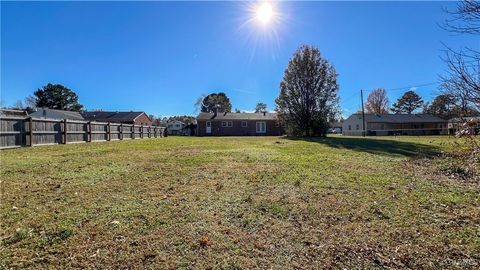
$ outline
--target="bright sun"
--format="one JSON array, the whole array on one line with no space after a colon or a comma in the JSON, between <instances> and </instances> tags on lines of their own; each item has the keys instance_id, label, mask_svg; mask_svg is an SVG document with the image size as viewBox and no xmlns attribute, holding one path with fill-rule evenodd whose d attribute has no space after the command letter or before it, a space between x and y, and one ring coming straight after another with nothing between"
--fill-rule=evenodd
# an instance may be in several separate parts
<instances>
[{"instance_id":1,"label":"bright sun","mask_svg":"<svg viewBox=\"0 0 480 270\"><path fill-rule=\"evenodd\" d=\"M258 7L256 13L256 17L260 22L265 24L272 20L273 14L273 9L271 4L266 2L264 2Z\"/></svg>"}]
</instances>

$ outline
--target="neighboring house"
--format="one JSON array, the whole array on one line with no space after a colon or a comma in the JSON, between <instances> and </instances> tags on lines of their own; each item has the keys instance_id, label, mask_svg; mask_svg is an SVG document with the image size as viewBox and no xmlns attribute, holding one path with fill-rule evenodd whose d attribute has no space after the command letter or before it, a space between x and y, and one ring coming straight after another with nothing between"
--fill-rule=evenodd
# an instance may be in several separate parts
<instances>
[{"instance_id":1,"label":"neighboring house","mask_svg":"<svg viewBox=\"0 0 480 270\"><path fill-rule=\"evenodd\" d=\"M480 132L480 117L465 117L461 118L453 118L448 121L448 134L452 135L456 135L459 132L464 131L462 132L466 132L469 134L479 134Z\"/></svg>"},{"instance_id":2,"label":"neighboring house","mask_svg":"<svg viewBox=\"0 0 480 270\"><path fill-rule=\"evenodd\" d=\"M44 108L39 108L34 112L29 115L36 118L41 118L54 119L61 120L65 119L70 120L85 120L79 112L71 111L60 110Z\"/></svg>"},{"instance_id":3,"label":"neighboring house","mask_svg":"<svg viewBox=\"0 0 480 270\"><path fill-rule=\"evenodd\" d=\"M99 111L88 111L82 112L82 116L88 121L106 122L119 123L141 125L152 125L152 120L143 112L132 112L134 111L126 112L121 112L115 111L117 112Z\"/></svg>"},{"instance_id":4,"label":"neighboring house","mask_svg":"<svg viewBox=\"0 0 480 270\"><path fill-rule=\"evenodd\" d=\"M276 113L200 113L197 118L197 136L244 136L253 135L258 136L263 135L272 136L276 136L284 134L284 130L282 126L280 126Z\"/></svg>"},{"instance_id":5,"label":"neighboring house","mask_svg":"<svg viewBox=\"0 0 480 270\"><path fill-rule=\"evenodd\" d=\"M0 116L7 117L27 117L28 115L29 114L25 111L21 110L3 109L0 109Z\"/></svg>"},{"instance_id":6,"label":"neighboring house","mask_svg":"<svg viewBox=\"0 0 480 270\"><path fill-rule=\"evenodd\" d=\"M342 132L342 122L333 122L335 123L330 123L330 127L328 131L328 133L337 134L341 134Z\"/></svg>"},{"instance_id":7,"label":"neighboring house","mask_svg":"<svg viewBox=\"0 0 480 270\"><path fill-rule=\"evenodd\" d=\"M175 120L167 122L167 134L170 135L183 135L183 130L186 126L186 124L182 122L177 120Z\"/></svg>"},{"instance_id":8,"label":"neighboring house","mask_svg":"<svg viewBox=\"0 0 480 270\"><path fill-rule=\"evenodd\" d=\"M372 136L377 135L434 135L447 134L447 121L429 114L365 114L366 135ZM363 121L362 114L353 114L342 123L342 135L361 136L363 133Z\"/></svg>"}]
</instances>

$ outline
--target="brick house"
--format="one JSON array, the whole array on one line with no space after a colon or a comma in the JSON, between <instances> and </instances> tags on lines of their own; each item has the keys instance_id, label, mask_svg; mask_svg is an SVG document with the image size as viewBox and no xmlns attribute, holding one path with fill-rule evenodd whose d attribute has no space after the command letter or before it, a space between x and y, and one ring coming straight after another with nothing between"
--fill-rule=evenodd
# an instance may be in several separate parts
<instances>
[{"instance_id":1,"label":"brick house","mask_svg":"<svg viewBox=\"0 0 480 270\"><path fill-rule=\"evenodd\" d=\"M276 136L284 134L284 128L279 123L276 113L200 113L197 118L197 136Z\"/></svg>"},{"instance_id":2,"label":"brick house","mask_svg":"<svg viewBox=\"0 0 480 270\"><path fill-rule=\"evenodd\" d=\"M141 125L147 125L152 126L152 120L143 112L121 112L115 111L117 112L99 111L86 111L81 113L85 120L89 121L106 122L119 123Z\"/></svg>"}]
</instances>

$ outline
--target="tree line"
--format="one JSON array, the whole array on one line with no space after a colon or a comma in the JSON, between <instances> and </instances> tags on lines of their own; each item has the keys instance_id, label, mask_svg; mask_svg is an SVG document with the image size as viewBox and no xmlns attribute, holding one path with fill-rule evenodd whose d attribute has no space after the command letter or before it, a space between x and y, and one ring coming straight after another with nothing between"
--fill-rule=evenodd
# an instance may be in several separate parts
<instances>
[{"instance_id":1,"label":"tree line","mask_svg":"<svg viewBox=\"0 0 480 270\"><path fill-rule=\"evenodd\" d=\"M210 113L226 113L224 112L231 113L232 111L232 105L227 95L223 92L219 92L217 93L213 93L200 97L195 104L196 109L201 112ZM268 112L267 107L267 103L260 102L255 105L254 112L259 113ZM234 113L241 113L242 111L235 107Z\"/></svg>"},{"instance_id":2,"label":"tree line","mask_svg":"<svg viewBox=\"0 0 480 270\"><path fill-rule=\"evenodd\" d=\"M420 96L412 90L405 92L390 108L390 103L385 89L381 88L378 88L371 91L369 94L365 104L365 109L366 113L384 114L391 112L397 114L408 114L417 113L431 114L445 119L449 119L454 117L473 116L478 116L480 113L474 106L464 104L456 96L445 93L438 94L431 102L424 102Z\"/></svg>"}]
</instances>

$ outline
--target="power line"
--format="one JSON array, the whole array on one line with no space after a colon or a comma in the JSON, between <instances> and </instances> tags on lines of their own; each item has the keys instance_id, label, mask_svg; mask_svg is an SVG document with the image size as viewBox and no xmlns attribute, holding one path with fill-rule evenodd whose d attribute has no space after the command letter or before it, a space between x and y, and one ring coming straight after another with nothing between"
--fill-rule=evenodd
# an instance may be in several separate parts
<instances>
[{"instance_id":1,"label":"power line","mask_svg":"<svg viewBox=\"0 0 480 270\"><path fill-rule=\"evenodd\" d=\"M403 87L389 88L383 88L387 91L394 91L410 89L414 87L421 87L433 85L437 85L441 83L439 82L432 82L428 83L420 84L415 84L408 86ZM373 90L365 90L368 91L372 91L376 89L371 89Z\"/></svg>"}]
</instances>

